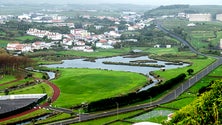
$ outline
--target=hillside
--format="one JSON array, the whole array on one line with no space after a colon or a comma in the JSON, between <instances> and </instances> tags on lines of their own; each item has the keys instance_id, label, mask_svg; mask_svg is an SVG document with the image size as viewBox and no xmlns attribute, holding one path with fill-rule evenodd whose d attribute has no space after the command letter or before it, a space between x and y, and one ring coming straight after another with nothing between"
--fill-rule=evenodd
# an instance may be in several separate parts
<instances>
[{"instance_id":1,"label":"hillside","mask_svg":"<svg viewBox=\"0 0 222 125\"><path fill-rule=\"evenodd\" d=\"M166 15L177 15L177 14L182 12L189 13L210 13L214 15L219 14L217 13L222 13L221 6L222 8L222 6L218 5L171 5L167 6L161 6L155 9L150 10L144 13L144 16L147 17L154 17Z\"/></svg>"},{"instance_id":2,"label":"hillside","mask_svg":"<svg viewBox=\"0 0 222 125\"><path fill-rule=\"evenodd\" d=\"M204 125L208 125L212 124L217 125L222 124L222 101L222 91L221 93L222 87L222 80L215 80L217 81L212 81L210 86L204 89L207 92L202 93L200 97L190 104L186 106L174 114L173 119L168 123L165 124L169 125L176 124L182 125L186 124L195 125L199 124Z\"/></svg>"}]
</instances>

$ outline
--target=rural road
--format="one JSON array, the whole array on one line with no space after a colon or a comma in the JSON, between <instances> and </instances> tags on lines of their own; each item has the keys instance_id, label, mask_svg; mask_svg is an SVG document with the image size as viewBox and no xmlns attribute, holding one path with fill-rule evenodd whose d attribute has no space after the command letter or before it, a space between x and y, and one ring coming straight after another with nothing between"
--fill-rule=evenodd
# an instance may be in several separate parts
<instances>
[{"instance_id":1,"label":"rural road","mask_svg":"<svg viewBox=\"0 0 222 125\"><path fill-rule=\"evenodd\" d=\"M181 94L185 91L192 86L202 78L204 77L216 68L221 65L222 65L222 58L218 56L217 61L216 61L198 73L196 74L191 78L186 81L174 90L170 92L164 97L160 99L157 101L150 103L134 106L123 108L118 108L111 111L103 112L104 113L87 114L83 114L78 117L75 118L57 122L55 122L48 125L62 125L80 122L82 121L86 121L98 118L100 118L115 115L122 113L143 109L155 106L169 102L175 99ZM168 34L172 37L178 40L182 43L189 47L190 50L195 53L201 55L203 55L190 45L188 41L184 40L180 37L172 33L166 29L162 27L160 23L157 22L156 24L159 29Z\"/></svg>"}]
</instances>

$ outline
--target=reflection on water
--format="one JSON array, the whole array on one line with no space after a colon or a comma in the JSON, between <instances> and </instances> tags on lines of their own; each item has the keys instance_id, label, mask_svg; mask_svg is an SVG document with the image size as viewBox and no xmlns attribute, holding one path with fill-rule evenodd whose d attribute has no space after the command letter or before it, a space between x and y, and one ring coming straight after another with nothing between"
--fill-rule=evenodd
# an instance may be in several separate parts
<instances>
[{"instance_id":1,"label":"reflection on water","mask_svg":"<svg viewBox=\"0 0 222 125\"><path fill-rule=\"evenodd\" d=\"M44 65L45 66L51 68L89 68L104 69L118 71L126 71L140 73L149 76L153 81L153 83L142 88L138 91L143 91L148 89L154 86L158 81L151 76L149 74L150 71L160 70L162 68L152 67L147 67L133 66L121 65L103 64L104 61L116 62L120 62L129 63L130 61L143 60L151 60L148 56L144 56L133 58L125 58L122 56L115 56L117 57L105 58L95 60L95 62L84 61L84 59L83 59L63 60L63 62L62 64ZM184 67L189 65L189 64L175 65L166 65L164 64L169 62L162 61L158 61L156 62L149 62L149 64L152 64L165 65L165 69L170 69Z\"/></svg>"},{"instance_id":2,"label":"reflection on water","mask_svg":"<svg viewBox=\"0 0 222 125\"><path fill-rule=\"evenodd\" d=\"M145 75L148 75L150 71L160 70L160 68L152 67L147 67L133 66L121 65L103 64L102 62L106 61L115 62L120 62L129 63L130 61L143 60L149 60L151 59L146 56L143 56L135 58L125 58L122 56L115 56L117 57L105 58L95 60L95 62L84 61L84 59L83 59L63 60L63 62L62 64L44 65L44 66L52 68L88 68L92 68L105 69L119 71L128 71L132 72L141 73ZM161 61L157 61L157 63L148 63L151 64L165 65L165 69L170 69L182 67L187 66L190 64L176 65L166 65L164 64L169 62Z\"/></svg>"}]
</instances>

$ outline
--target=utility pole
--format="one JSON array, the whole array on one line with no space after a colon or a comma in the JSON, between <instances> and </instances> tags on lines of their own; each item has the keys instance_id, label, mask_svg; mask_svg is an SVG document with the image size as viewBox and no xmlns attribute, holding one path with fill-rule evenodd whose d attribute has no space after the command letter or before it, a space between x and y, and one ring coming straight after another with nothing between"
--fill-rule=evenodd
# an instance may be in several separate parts
<instances>
[{"instance_id":1,"label":"utility pole","mask_svg":"<svg viewBox=\"0 0 222 125\"><path fill-rule=\"evenodd\" d=\"M119 104L118 102L115 102L117 106L117 111L116 109L117 115L117 119L118 121L118 116Z\"/></svg>"}]
</instances>

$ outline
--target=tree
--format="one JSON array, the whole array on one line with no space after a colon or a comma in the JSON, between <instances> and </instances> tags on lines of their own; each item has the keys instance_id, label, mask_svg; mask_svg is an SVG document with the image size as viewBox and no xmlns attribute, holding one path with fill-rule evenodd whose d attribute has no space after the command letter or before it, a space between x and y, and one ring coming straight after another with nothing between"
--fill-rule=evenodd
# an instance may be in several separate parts
<instances>
[{"instance_id":1,"label":"tree","mask_svg":"<svg viewBox=\"0 0 222 125\"><path fill-rule=\"evenodd\" d=\"M193 69L188 69L187 71L190 76L194 71Z\"/></svg>"},{"instance_id":2,"label":"tree","mask_svg":"<svg viewBox=\"0 0 222 125\"><path fill-rule=\"evenodd\" d=\"M5 95L8 95L9 94L9 90L6 88L4 91Z\"/></svg>"}]
</instances>

